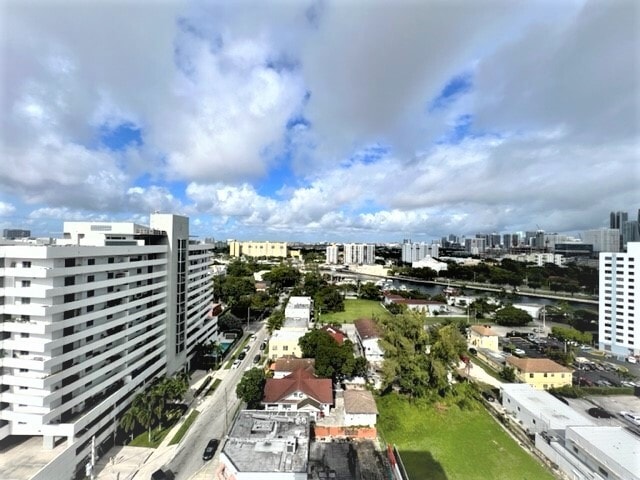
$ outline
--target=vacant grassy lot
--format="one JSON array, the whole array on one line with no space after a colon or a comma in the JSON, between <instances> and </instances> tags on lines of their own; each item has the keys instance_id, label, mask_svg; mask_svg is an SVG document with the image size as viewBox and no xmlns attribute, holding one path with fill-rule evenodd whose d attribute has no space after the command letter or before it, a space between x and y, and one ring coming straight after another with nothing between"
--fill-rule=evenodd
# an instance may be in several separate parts
<instances>
[{"instance_id":1,"label":"vacant grassy lot","mask_svg":"<svg viewBox=\"0 0 640 480\"><path fill-rule=\"evenodd\" d=\"M390 315L380 304L380 302L372 300L352 299L345 299L344 303L345 307L345 312L327 313L328 314L322 313L320 319L321 323L351 323L360 318L371 318L374 316L377 318L389 317Z\"/></svg>"},{"instance_id":2,"label":"vacant grassy lot","mask_svg":"<svg viewBox=\"0 0 640 480\"><path fill-rule=\"evenodd\" d=\"M393 394L376 399L380 413L378 426L386 441L397 445L410 477L414 479L445 480L553 480L553 476L504 432L483 408L472 410L461 410L456 406L445 406L438 408L423 401L412 402Z\"/></svg>"}]
</instances>

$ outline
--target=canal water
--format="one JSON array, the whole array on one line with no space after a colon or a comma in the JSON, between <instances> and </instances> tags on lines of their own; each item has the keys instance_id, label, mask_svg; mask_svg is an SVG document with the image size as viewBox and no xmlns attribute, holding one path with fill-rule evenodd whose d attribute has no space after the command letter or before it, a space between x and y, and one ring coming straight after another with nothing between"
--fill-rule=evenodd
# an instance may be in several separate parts
<instances>
[{"instance_id":1,"label":"canal water","mask_svg":"<svg viewBox=\"0 0 640 480\"><path fill-rule=\"evenodd\" d=\"M416 290L431 296L441 294L446 287L445 285L431 284L427 284L420 282L413 282L409 280L397 280L395 279L391 281L392 289L399 289L403 285L409 290ZM513 299L513 303L527 303L541 305L555 305L565 300L551 299L547 298L522 295L518 295ZM567 304L576 309L598 310L597 305L574 302L567 300ZM470 287L466 287L463 289L466 294L477 295L495 295L496 292L481 290L477 290Z\"/></svg>"}]
</instances>

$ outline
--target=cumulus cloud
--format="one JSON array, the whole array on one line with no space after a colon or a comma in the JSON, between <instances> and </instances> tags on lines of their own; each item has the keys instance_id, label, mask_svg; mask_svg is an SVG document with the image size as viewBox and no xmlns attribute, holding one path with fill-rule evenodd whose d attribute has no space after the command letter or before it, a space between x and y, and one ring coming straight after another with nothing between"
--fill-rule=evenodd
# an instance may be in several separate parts
<instances>
[{"instance_id":1,"label":"cumulus cloud","mask_svg":"<svg viewBox=\"0 0 640 480\"><path fill-rule=\"evenodd\" d=\"M15 206L10 203L8 203L0 201L0 217L3 217L8 216L14 213L16 209L15 210Z\"/></svg>"}]
</instances>

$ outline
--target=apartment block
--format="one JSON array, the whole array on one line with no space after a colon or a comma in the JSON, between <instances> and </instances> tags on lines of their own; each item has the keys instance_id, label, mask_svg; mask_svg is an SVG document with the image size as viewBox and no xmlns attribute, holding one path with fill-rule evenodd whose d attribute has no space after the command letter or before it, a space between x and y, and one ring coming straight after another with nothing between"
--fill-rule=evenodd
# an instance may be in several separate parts
<instances>
[{"instance_id":1,"label":"apartment block","mask_svg":"<svg viewBox=\"0 0 640 480\"><path fill-rule=\"evenodd\" d=\"M188 218L170 214L151 214L150 227L124 222L64 222L64 238L49 245L0 245L0 440L11 435L41 437L45 449L60 449L61 441L66 443L54 460L30 477L35 479L70 478L83 470L90 453L92 436L98 446L113 436L119 415L128 407L134 395L155 378L173 374L186 368L194 353L197 344L217 337L217 318L211 315L213 302L210 274L213 245L190 243Z\"/></svg>"},{"instance_id":2,"label":"apartment block","mask_svg":"<svg viewBox=\"0 0 640 480\"><path fill-rule=\"evenodd\" d=\"M640 242L630 242L627 246L627 253L616 252L601 253L599 259L599 347L618 356L625 357L629 355L640 355L640 334L635 331L636 323L635 299L640 298L640 281L636 274L640 269Z\"/></svg>"},{"instance_id":3,"label":"apartment block","mask_svg":"<svg viewBox=\"0 0 640 480\"><path fill-rule=\"evenodd\" d=\"M266 241L262 242L246 241L243 242L232 240L228 241L230 256L237 258L243 256L254 258L268 257L283 258L288 258L288 247L287 242L272 242Z\"/></svg>"},{"instance_id":4,"label":"apartment block","mask_svg":"<svg viewBox=\"0 0 640 480\"><path fill-rule=\"evenodd\" d=\"M371 265L375 263L375 246L371 244L344 244L344 265Z\"/></svg>"},{"instance_id":5,"label":"apartment block","mask_svg":"<svg viewBox=\"0 0 640 480\"><path fill-rule=\"evenodd\" d=\"M338 245L333 244L326 247L326 263L331 265L338 264Z\"/></svg>"}]
</instances>

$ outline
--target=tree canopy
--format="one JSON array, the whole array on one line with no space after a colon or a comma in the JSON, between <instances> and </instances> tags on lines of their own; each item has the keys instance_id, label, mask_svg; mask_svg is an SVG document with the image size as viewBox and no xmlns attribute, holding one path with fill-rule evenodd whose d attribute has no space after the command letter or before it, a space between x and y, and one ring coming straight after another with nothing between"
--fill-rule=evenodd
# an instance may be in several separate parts
<instances>
[{"instance_id":1,"label":"tree canopy","mask_svg":"<svg viewBox=\"0 0 640 480\"><path fill-rule=\"evenodd\" d=\"M299 341L303 356L304 358L315 358L315 371L318 376L334 378L360 376L366 374L366 360L361 357L355 358L353 352L353 345L351 341L345 340L343 344L339 345L334 338L325 331L317 328L306 333Z\"/></svg>"},{"instance_id":2,"label":"tree canopy","mask_svg":"<svg viewBox=\"0 0 640 480\"><path fill-rule=\"evenodd\" d=\"M526 312L511 305L501 308L495 312L494 319L498 325L507 326L523 326L532 321L532 317Z\"/></svg>"},{"instance_id":3,"label":"tree canopy","mask_svg":"<svg viewBox=\"0 0 640 480\"><path fill-rule=\"evenodd\" d=\"M247 408L251 409L255 409L259 408L263 395L264 388L266 381L266 377L264 371L259 368L253 368L246 372L236 387L236 393L238 397L247 403Z\"/></svg>"},{"instance_id":4,"label":"tree canopy","mask_svg":"<svg viewBox=\"0 0 640 480\"><path fill-rule=\"evenodd\" d=\"M293 287L297 285L301 278L301 274L297 268L286 263L282 263L272 268L270 272L266 273L263 278L271 283L271 288L275 291L280 291L287 287Z\"/></svg>"}]
</instances>

